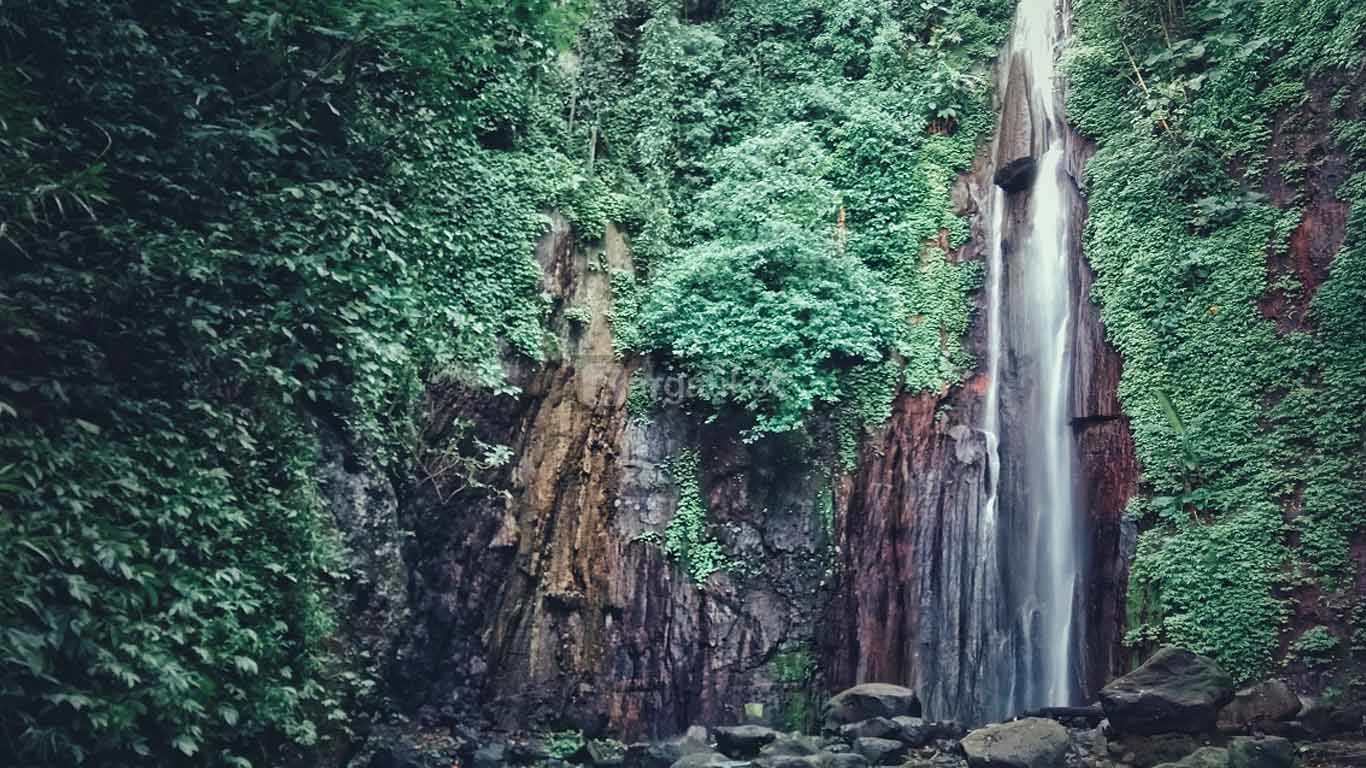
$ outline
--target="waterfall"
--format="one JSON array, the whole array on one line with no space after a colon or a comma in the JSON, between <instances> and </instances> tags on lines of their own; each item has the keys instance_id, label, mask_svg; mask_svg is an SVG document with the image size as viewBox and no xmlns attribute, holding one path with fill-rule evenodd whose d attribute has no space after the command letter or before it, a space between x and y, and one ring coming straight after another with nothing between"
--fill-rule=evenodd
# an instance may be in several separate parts
<instances>
[{"instance_id":1,"label":"waterfall","mask_svg":"<svg viewBox=\"0 0 1366 768\"><path fill-rule=\"evenodd\" d=\"M1052 0L1020 0L1003 69L1002 117L997 136L996 159L998 165L1024 156L1035 158L1035 178L1028 188L1009 194L994 186L989 201L991 217L987 294L987 388L980 425L987 447L986 496L980 508L979 530L997 538L979 541L979 558L1000 561L1004 627L982 629L982 634L1006 633L1011 652L996 671L981 677L1000 688L990 693L983 715L999 717L1042 706L1070 704L1080 687L1077 620L1084 555L1074 488L1075 447L1070 424L1072 308L1074 300L1072 221L1076 198L1068 165L1070 132L1064 120L1055 61L1065 30L1065 11Z\"/></svg>"}]
</instances>

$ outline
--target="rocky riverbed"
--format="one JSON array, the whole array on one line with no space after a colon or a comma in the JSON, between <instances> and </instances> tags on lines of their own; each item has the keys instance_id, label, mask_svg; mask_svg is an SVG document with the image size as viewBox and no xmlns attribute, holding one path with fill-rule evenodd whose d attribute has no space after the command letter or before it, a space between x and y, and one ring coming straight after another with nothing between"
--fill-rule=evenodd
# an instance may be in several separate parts
<instances>
[{"instance_id":1,"label":"rocky riverbed","mask_svg":"<svg viewBox=\"0 0 1366 768\"><path fill-rule=\"evenodd\" d=\"M813 733L789 732L770 727L757 711L746 724L689 727L685 734L668 740L627 744L607 738L587 739L580 733L507 734L436 738L419 747L410 740L393 742L353 759L350 765L368 768L570 768L573 764L597 768L872 768L877 765L910 768L1268 768L1366 766L1366 735L1363 731L1363 703L1302 699L1283 681L1269 680L1236 690L1231 677L1212 660L1180 648L1163 648L1132 672L1107 684L1093 706L1047 708L1007 722L968 730L955 723L926 719L914 691L897 685L870 682L843 691L826 701Z\"/></svg>"}]
</instances>

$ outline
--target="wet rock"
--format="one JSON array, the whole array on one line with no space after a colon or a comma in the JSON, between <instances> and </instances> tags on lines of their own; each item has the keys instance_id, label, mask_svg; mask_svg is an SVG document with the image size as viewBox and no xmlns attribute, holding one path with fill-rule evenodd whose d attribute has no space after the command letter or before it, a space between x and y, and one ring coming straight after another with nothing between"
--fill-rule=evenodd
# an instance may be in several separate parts
<instances>
[{"instance_id":1,"label":"wet rock","mask_svg":"<svg viewBox=\"0 0 1366 768\"><path fill-rule=\"evenodd\" d=\"M1218 747L1202 747L1191 754L1176 762L1160 764L1157 768L1229 768L1229 750Z\"/></svg>"},{"instance_id":2,"label":"wet rock","mask_svg":"<svg viewBox=\"0 0 1366 768\"><path fill-rule=\"evenodd\" d=\"M993 182L1008 193L1015 193L1029 189L1032 185L1037 176L1038 170L1037 163L1034 158L1026 156L1010 161L997 170L993 177Z\"/></svg>"},{"instance_id":3,"label":"wet rock","mask_svg":"<svg viewBox=\"0 0 1366 768\"><path fill-rule=\"evenodd\" d=\"M763 747L775 741L780 733L770 728L753 724L713 728L713 734L716 740L718 750L726 755L737 758L757 756Z\"/></svg>"},{"instance_id":4,"label":"wet rock","mask_svg":"<svg viewBox=\"0 0 1366 768\"><path fill-rule=\"evenodd\" d=\"M1245 737L1236 737L1228 742L1229 768L1291 768L1295 760L1295 750L1293 744L1287 739L1276 737L1253 738Z\"/></svg>"},{"instance_id":5,"label":"wet rock","mask_svg":"<svg viewBox=\"0 0 1366 768\"><path fill-rule=\"evenodd\" d=\"M823 718L828 730L837 730L838 726L857 722L877 717L892 718L899 716L919 716L920 704L914 692L902 686L879 683L864 683L845 690L830 699L823 710Z\"/></svg>"},{"instance_id":6,"label":"wet rock","mask_svg":"<svg viewBox=\"0 0 1366 768\"><path fill-rule=\"evenodd\" d=\"M1236 691L1232 700L1220 710L1218 720L1220 726L1243 727L1258 722L1291 720L1300 711L1301 701L1285 682L1280 680L1269 680Z\"/></svg>"},{"instance_id":7,"label":"wet rock","mask_svg":"<svg viewBox=\"0 0 1366 768\"><path fill-rule=\"evenodd\" d=\"M680 738L662 742L645 743L641 742L632 744L627 747L623 759L624 768L668 768L688 754L711 752L710 748L706 743L687 738Z\"/></svg>"},{"instance_id":8,"label":"wet rock","mask_svg":"<svg viewBox=\"0 0 1366 768\"><path fill-rule=\"evenodd\" d=\"M796 734L784 734L760 750L761 757L794 756L808 756L817 754L822 751L822 746L817 738Z\"/></svg>"},{"instance_id":9,"label":"wet rock","mask_svg":"<svg viewBox=\"0 0 1366 768\"><path fill-rule=\"evenodd\" d=\"M1061 768L1069 745L1069 737L1065 728L1052 720L1040 718L1027 718L1011 722L987 726L973 731L961 741L970 768Z\"/></svg>"},{"instance_id":10,"label":"wet rock","mask_svg":"<svg viewBox=\"0 0 1366 768\"><path fill-rule=\"evenodd\" d=\"M1306 697L1298 717L1300 723L1308 734L1315 736L1323 736L1361 729L1363 721L1363 709L1361 704L1341 706L1321 698Z\"/></svg>"},{"instance_id":11,"label":"wet rock","mask_svg":"<svg viewBox=\"0 0 1366 768\"><path fill-rule=\"evenodd\" d=\"M1081 729L1070 731L1071 740L1078 752L1098 760L1106 759L1108 752L1108 741L1102 728L1097 727L1088 729Z\"/></svg>"},{"instance_id":12,"label":"wet rock","mask_svg":"<svg viewBox=\"0 0 1366 768\"><path fill-rule=\"evenodd\" d=\"M474 752L472 762L473 768L501 768L507 761L506 748L501 744L490 744L479 748Z\"/></svg>"},{"instance_id":13,"label":"wet rock","mask_svg":"<svg viewBox=\"0 0 1366 768\"><path fill-rule=\"evenodd\" d=\"M1230 700L1233 694L1233 681L1213 660L1181 648L1167 647L1161 649L1134 671L1109 683L1100 692L1101 703L1112 727L1121 734L1151 734L1167 732L1201 733L1214 730L1219 708Z\"/></svg>"},{"instance_id":14,"label":"wet rock","mask_svg":"<svg viewBox=\"0 0 1366 768\"><path fill-rule=\"evenodd\" d=\"M899 738L899 733L902 728L896 721L883 717L876 717L860 721L839 727L840 736L850 741L861 737L884 738Z\"/></svg>"},{"instance_id":15,"label":"wet rock","mask_svg":"<svg viewBox=\"0 0 1366 768\"><path fill-rule=\"evenodd\" d=\"M907 716L896 717L894 722L898 727L897 735L893 737L898 739L912 747L923 747L930 743L933 739L942 737L938 724L928 722L920 718ZM955 738L951 733L947 738Z\"/></svg>"},{"instance_id":16,"label":"wet rock","mask_svg":"<svg viewBox=\"0 0 1366 768\"><path fill-rule=\"evenodd\" d=\"M1112 755L1122 756L1123 762L1128 763L1138 768L1151 768L1159 764L1177 761L1199 749L1202 745L1200 740L1189 734L1159 734L1146 736L1129 736L1109 743L1108 749Z\"/></svg>"},{"instance_id":17,"label":"wet rock","mask_svg":"<svg viewBox=\"0 0 1366 768\"><path fill-rule=\"evenodd\" d=\"M831 754L826 761L827 768L868 768L870 764L868 760L863 755L852 752Z\"/></svg>"},{"instance_id":18,"label":"wet rock","mask_svg":"<svg viewBox=\"0 0 1366 768\"><path fill-rule=\"evenodd\" d=\"M696 752L684 756L672 764L671 768L748 768L751 764L747 761L739 761L733 760L718 752Z\"/></svg>"},{"instance_id":19,"label":"wet rock","mask_svg":"<svg viewBox=\"0 0 1366 768\"><path fill-rule=\"evenodd\" d=\"M907 746L898 740L882 738L866 737L861 737L854 740L853 745L854 752L865 758L871 765L893 765L899 763L905 756L907 752Z\"/></svg>"},{"instance_id":20,"label":"wet rock","mask_svg":"<svg viewBox=\"0 0 1366 768\"><path fill-rule=\"evenodd\" d=\"M762 756L753 760L752 765L758 768L828 768L829 761L836 756L827 752L820 752L810 755L790 755Z\"/></svg>"}]
</instances>

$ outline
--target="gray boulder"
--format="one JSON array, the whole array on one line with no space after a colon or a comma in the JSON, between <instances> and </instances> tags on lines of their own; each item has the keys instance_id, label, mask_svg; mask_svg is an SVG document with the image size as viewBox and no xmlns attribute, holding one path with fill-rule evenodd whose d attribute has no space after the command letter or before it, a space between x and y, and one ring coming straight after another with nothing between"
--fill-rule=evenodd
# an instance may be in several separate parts
<instances>
[{"instance_id":1,"label":"gray boulder","mask_svg":"<svg viewBox=\"0 0 1366 768\"><path fill-rule=\"evenodd\" d=\"M1236 737L1228 742L1229 768L1292 768L1295 761L1295 748L1289 740L1277 737L1264 737L1260 738Z\"/></svg>"},{"instance_id":2,"label":"gray boulder","mask_svg":"<svg viewBox=\"0 0 1366 768\"><path fill-rule=\"evenodd\" d=\"M1229 751L1223 748L1207 746L1199 749L1176 762L1160 764L1157 768L1229 768Z\"/></svg>"},{"instance_id":3,"label":"gray boulder","mask_svg":"<svg viewBox=\"0 0 1366 768\"><path fill-rule=\"evenodd\" d=\"M1116 741L1110 741L1108 747L1112 754L1121 758L1123 762L1139 768L1151 768L1159 764L1175 762L1194 752L1202 746L1201 741L1191 734L1170 733L1142 736L1126 736Z\"/></svg>"},{"instance_id":4,"label":"gray boulder","mask_svg":"<svg viewBox=\"0 0 1366 768\"><path fill-rule=\"evenodd\" d=\"M861 737L854 740L853 745L854 752L863 757L872 765L893 765L899 763L906 756L907 746L898 740L872 737Z\"/></svg>"},{"instance_id":5,"label":"gray boulder","mask_svg":"<svg viewBox=\"0 0 1366 768\"><path fill-rule=\"evenodd\" d=\"M820 753L812 755L779 755L763 756L753 759L752 765L758 768L826 768L828 758L833 756L824 753Z\"/></svg>"},{"instance_id":6,"label":"gray boulder","mask_svg":"<svg viewBox=\"0 0 1366 768\"><path fill-rule=\"evenodd\" d=\"M1244 727L1254 723L1289 720L1294 718L1301 708L1301 701L1285 682L1280 680L1269 680L1241 689L1235 693L1231 701L1220 710L1218 720L1220 727Z\"/></svg>"},{"instance_id":7,"label":"gray boulder","mask_svg":"<svg viewBox=\"0 0 1366 768\"><path fill-rule=\"evenodd\" d=\"M919 716L920 704L914 692L902 686L879 683L865 683L845 690L830 699L823 708L823 719L828 730L837 730L839 726L878 717L893 718L900 716Z\"/></svg>"},{"instance_id":8,"label":"gray boulder","mask_svg":"<svg viewBox=\"0 0 1366 768\"><path fill-rule=\"evenodd\" d=\"M761 749L760 754L763 757L792 756L809 756L819 754L822 750L822 744L814 737L797 734L781 734L778 738Z\"/></svg>"},{"instance_id":9,"label":"gray boulder","mask_svg":"<svg viewBox=\"0 0 1366 768\"><path fill-rule=\"evenodd\" d=\"M778 731L759 725L747 724L749 725L730 726L714 728L712 732L719 751L733 758L745 758L757 756L763 747L775 741L780 735Z\"/></svg>"},{"instance_id":10,"label":"gray boulder","mask_svg":"<svg viewBox=\"0 0 1366 768\"><path fill-rule=\"evenodd\" d=\"M711 753L712 749L706 742L697 740L697 735L694 731L691 735L660 742L639 742L627 746L623 759L624 768L669 768L685 756L697 753Z\"/></svg>"},{"instance_id":11,"label":"gray boulder","mask_svg":"<svg viewBox=\"0 0 1366 768\"><path fill-rule=\"evenodd\" d=\"M1214 730L1219 709L1233 697L1233 680L1213 660L1181 648L1163 647L1134 671L1109 683L1100 691L1100 699L1106 715L1115 731L1127 734L1150 734L1168 732L1202 733Z\"/></svg>"},{"instance_id":12,"label":"gray boulder","mask_svg":"<svg viewBox=\"0 0 1366 768\"><path fill-rule=\"evenodd\" d=\"M962 740L961 745L970 768L1062 768L1069 743L1068 731L1054 720L1039 718L1025 718L1013 722L991 725L972 731Z\"/></svg>"},{"instance_id":13,"label":"gray boulder","mask_svg":"<svg viewBox=\"0 0 1366 768\"><path fill-rule=\"evenodd\" d=\"M919 717L901 716L894 719L894 723L898 726L897 735L893 736L912 747L924 747L936 738L942 738L944 731L935 723L928 722ZM948 738L954 738L951 733Z\"/></svg>"},{"instance_id":14,"label":"gray boulder","mask_svg":"<svg viewBox=\"0 0 1366 768\"><path fill-rule=\"evenodd\" d=\"M841 737L851 741L861 737L884 738L899 738L899 734L903 727L897 722L885 717L876 717L840 726L839 731Z\"/></svg>"},{"instance_id":15,"label":"gray boulder","mask_svg":"<svg viewBox=\"0 0 1366 768\"><path fill-rule=\"evenodd\" d=\"M1322 698L1305 697L1298 718L1303 728L1309 734L1318 737L1361 729L1366 712L1360 703L1339 705Z\"/></svg>"},{"instance_id":16,"label":"gray boulder","mask_svg":"<svg viewBox=\"0 0 1366 768\"><path fill-rule=\"evenodd\" d=\"M869 768L870 764L868 760L860 754L852 752L832 754L826 762L827 768Z\"/></svg>"},{"instance_id":17,"label":"gray boulder","mask_svg":"<svg viewBox=\"0 0 1366 768\"><path fill-rule=\"evenodd\" d=\"M751 764L747 761L737 761L715 752L696 752L684 756L674 763L670 768L748 768Z\"/></svg>"}]
</instances>

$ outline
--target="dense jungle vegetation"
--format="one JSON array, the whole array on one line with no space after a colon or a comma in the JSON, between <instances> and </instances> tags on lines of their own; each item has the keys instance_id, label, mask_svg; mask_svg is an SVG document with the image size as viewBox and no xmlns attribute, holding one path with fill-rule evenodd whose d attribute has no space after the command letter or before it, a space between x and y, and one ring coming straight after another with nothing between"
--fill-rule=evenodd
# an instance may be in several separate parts
<instances>
[{"instance_id":1,"label":"dense jungle vegetation","mask_svg":"<svg viewBox=\"0 0 1366 768\"><path fill-rule=\"evenodd\" d=\"M527 0L502 5L438 0L143 2L8 2L0 11L4 252L0 488L3 750L30 764L272 764L311 754L347 727L346 705L364 684L338 665L327 640L336 620L328 595L338 582L335 538L317 492L318 424L336 426L394 467L408 460L422 383L442 376L499 388L503 352L540 360L548 351L532 247L552 209L566 214L586 241L618 221L633 235L639 271L613 277L615 334L624 351L662 351L695 376L700 401L748 409L754 434L795 428L814 407L844 407L849 425L878 421L896 386L935 387L957 378L966 360L959 345L977 272L920 247L943 227L960 243L967 228L948 211L948 189L990 127L985 70L1009 20L1006 3L742 2L719 8L654 2L567 3Z\"/></svg>"},{"instance_id":2,"label":"dense jungle vegetation","mask_svg":"<svg viewBox=\"0 0 1366 768\"><path fill-rule=\"evenodd\" d=\"M1280 631L1298 603L1339 628L1310 627L1308 642L1293 641L1292 655L1313 667L1366 649L1366 634L1347 636L1339 627L1360 622L1349 546L1362 529L1366 463L1366 217L1362 173L1344 180L1336 195L1350 206L1345 243L1320 285L1305 285L1302 270L1276 269L1309 207L1326 203L1323 188L1342 165L1343 176L1366 159L1363 123L1366 6L1357 3L1212 0L1182 5L1122 0L1078 0L1075 11L1076 40L1068 54L1072 119L1100 148L1087 167L1089 218L1085 243L1108 333L1125 360L1121 392L1152 499L1135 501L1132 512L1145 524L1130 582L1130 640L1176 642L1213 654L1246 680L1268 672L1289 640ZM1294 148L1324 133L1329 147L1300 158ZM1261 303L1269 296L1283 298L1286 308L1275 317ZM1284 186L1279 201L1267 192Z\"/></svg>"},{"instance_id":3,"label":"dense jungle vegetation","mask_svg":"<svg viewBox=\"0 0 1366 768\"><path fill-rule=\"evenodd\" d=\"M854 462L859 434L887 419L895 392L946 389L973 365L964 345L981 265L948 258L970 234L949 193L991 132L990 69L1012 15L1009 0L167 0L17 0L0 6L0 758L15 765L312 765L347 741L351 713L370 687L334 644L340 545L318 490L319 432L335 429L398 476L413 459L424 386L439 379L504 389L503 360L555 357L533 246L558 211L587 245L616 225L630 236L636 269L611 275L613 337L621 355L650 356L687 374L696 411L743 413L745 439L802 429L816 415L838 423L845 467ZM1366 207L1353 205L1346 244L1313 296L1292 274L1268 274L1267 251L1283 251L1307 201L1306 170L1267 161L1276 128L1311 98L1329 102L1336 144L1355 162L1366 160L1362 111L1366 7L1351 0L1076 0L1076 40L1066 57L1075 125L1099 147L1086 176L1091 214L1085 241L1110 337L1126 360L1122 391L1147 482L1132 511L1145 524L1131 583L1132 642L1176 641L1215 655L1249 678L1270 668L1290 643L1306 659L1334 660L1366 646L1336 623L1290 639L1281 632L1297 594L1317 588L1345 615L1355 610L1349 549L1366 496ZM1284 329L1257 304L1273 288L1303 306L1304 324ZM1279 206L1261 192L1271 172L1298 192ZM498 462L498 448L475 442L469 472ZM1341 187L1349 202L1366 196L1362 175Z\"/></svg>"}]
</instances>

